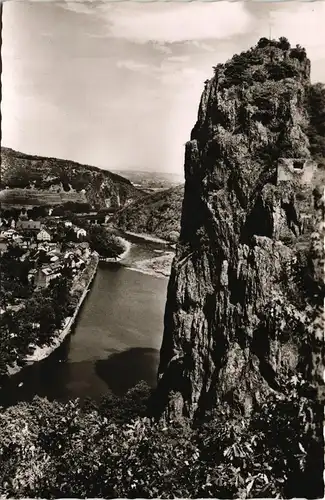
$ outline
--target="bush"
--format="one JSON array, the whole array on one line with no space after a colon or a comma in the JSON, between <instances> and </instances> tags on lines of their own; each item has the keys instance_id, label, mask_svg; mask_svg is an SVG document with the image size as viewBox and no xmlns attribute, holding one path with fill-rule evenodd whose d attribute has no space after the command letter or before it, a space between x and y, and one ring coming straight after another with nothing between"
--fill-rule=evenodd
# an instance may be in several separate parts
<instances>
[{"instance_id":1,"label":"bush","mask_svg":"<svg viewBox=\"0 0 325 500\"><path fill-rule=\"evenodd\" d=\"M298 76L299 76L299 70L293 65L286 61L282 61L275 63L271 63L267 65L267 69L269 76L269 78L274 80L277 81L287 78L294 78Z\"/></svg>"},{"instance_id":2,"label":"bush","mask_svg":"<svg viewBox=\"0 0 325 500\"><path fill-rule=\"evenodd\" d=\"M283 37L280 37L278 46L283 50L290 50L291 46L290 43L287 38Z\"/></svg>"},{"instance_id":3,"label":"bush","mask_svg":"<svg viewBox=\"0 0 325 500\"><path fill-rule=\"evenodd\" d=\"M271 45L271 41L267 38L265 37L263 37L258 41L257 46L257 47L261 49Z\"/></svg>"},{"instance_id":4,"label":"bush","mask_svg":"<svg viewBox=\"0 0 325 500\"><path fill-rule=\"evenodd\" d=\"M64 404L35 398L32 403L20 404L0 413L0 492L3 497L34 497L55 498L59 497L150 498L233 498L311 496L322 495L322 440L321 409L314 403L299 397L294 384L286 397L275 395L256 412L252 420L229 414L221 407L191 428L186 422L165 424L152 422L143 416L143 405L151 390L144 384L140 384L121 399L109 394L103 407L88 400L82 406L77 400Z\"/></svg>"},{"instance_id":5,"label":"bush","mask_svg":"<svg viewBox=\"0 0 325 500\"><path fill-rule=\"evenodd\" d=\"M303 48L299 45L296 46L296 47L291 50L290 57L293 58L297 59L301 62L302 62L307 59L307 56L305 48Z\"/></svg>"}]
</instances>

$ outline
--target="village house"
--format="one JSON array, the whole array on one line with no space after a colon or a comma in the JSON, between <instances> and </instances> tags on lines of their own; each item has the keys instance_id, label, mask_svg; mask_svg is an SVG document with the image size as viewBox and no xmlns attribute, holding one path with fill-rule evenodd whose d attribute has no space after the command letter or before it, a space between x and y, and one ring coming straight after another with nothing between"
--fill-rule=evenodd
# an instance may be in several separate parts
<instances>
[{"instance_id":1,"label":"village house","mask_svg":"<svg viewBox=\"0 0 325 500\"><path fill-rule=\"evenodd\" d=\"M13 233L12 234L11 239L16 242L18 243L19 241L19 243L23 242L23 238L20 236L22 235L20 235L15 232Z\"/></svg>"},{"instance_id":2,"label":"village house","mask_svg":"<svg viewBox=\"0 0 325 500\"><path fill-rule=\"evenodd\" d=\"M90 247L88 242L83 242L78 245L82 252L81 256L85 259L86 259L87 261L91 254Z\"/></svg>"},{"instance_id":3,"label":"village house","mask_svg":"<svg viewBox=\"0 0 325 500\"><path fill-rule=\"evenodd\" d=\"M35 231L39 232L42 228L41 222L39 221L35 221L31 219L29 220L18 220L16 226L16 230L25 231Z\"/></svg>"},{"instance_id":4,"label":"village house","mask_svg":"<svg viewBox=\"0 0 325 500\"><path fill-rule=\"evenodd\" d=\"M36 237L38 242L47 242L51 241L51 234L47 231L44 229L42 229L37 235Z\"/></svg>"},{"instance_id":5,"label":"village house","mask_svg":"<svg viewBox=\"0 0 325 500\"><path fill-rule=\"evenodd\" d=\"M12 235L14 232L14 230L9 230L11 229L7 230L1 231L1 237L5 239L11 239Z\"/></svg>"},{"instance_id":6,"label":"village house","mask_svg":"<svg viewBox=\"0 0 325 500\"><path fill-rule=\"evenodd\" d=\"M37 271L36 269L31 269L28 273L27 278L30 283L34 284L36 279Z\"/></svg>"},{"instance_id":7,"label":"village house","mask_svg":"<svg viewBox=\"0 0 325 500\"><path fill-rule=\"evenodd\" d=\"M81 258L86 261L89 259L91 253L89 245L87 242L83 242L79 244L75 250L75 254L80 258Z\"/></svg>"},{"instance_id":8,"label":"village house","mask_svg":"<svg viewBox=\"0 0 325 500\"><path fill-rule=\"evenodd\" d=\"M76 229L76 234L78 239L82 239L82 238L86 237L87 232L86 231L85 229L81 228L76 228L77 230Z\"/></svg>"},{"instance_id":9,"label":"village house","mask_svg":"<svg viewBox=\"0 0 325 500\"><path fill-rule=\"evenodd\" d=\"M39 243L38 247L38 251L42 251L47 252L49 251L49 245L47 243L43 242L41 243Z\"/></svg>"},{"instance_id":10,"label":"village house","mask_svg":"<svg viewBox=\"0 0 325 500\"><path fill-rule=\"evenodd\" d=\"M53 279L62 276L62 264L57 262L49 265L44 266L40 269L38 271L36 275L35 276L35 285L38 287L47 287Z\"/></svg>"},{"instance_id":11,"label":"village house","mask_svg":"<svg viewBox=\"0 0 325 500\"><path fill-rule=\"evenodd\" d=\"M82 258L78 258L80 259L75 260L75 266L77 269L81 269L81 268L85 267L85 262Z\"/></svg>"},{"instance_id":12,"label":"village house","mask_svg":"<svg viewBox=\"0 0 325 500\"><path fill-rule=\"evenodd\" d=\"M9 223L8 219L2 218L1 217L0 227L6 229L8 228L10 224Z\"/></svg>"},{"instance_id":13,"label":"village house","mask_svg":"<svg viewBox=\"0 0 325 500\"><path fill-rule=\"evenodd\" d=\"M75 269L75 257L73 252L67 252L64 257L67 263L70 267L71 269Z\"/></svg>"}]
</instances>

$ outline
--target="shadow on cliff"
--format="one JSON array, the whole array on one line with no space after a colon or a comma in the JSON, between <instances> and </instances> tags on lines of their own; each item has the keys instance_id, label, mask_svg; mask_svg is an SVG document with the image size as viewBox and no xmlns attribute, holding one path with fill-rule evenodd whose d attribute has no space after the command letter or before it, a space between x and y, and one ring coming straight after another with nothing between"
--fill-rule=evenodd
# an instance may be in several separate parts
<instances>
[{"instance_id":1,"label":"shadow on cliff","mask_svg":"<svg viewBox=\"0 0 325 500\"><path fill-rule=\"evenodd\" d=\"M105 360L98 360L95 365L96 374L105 382L110 390L117 395L122 395L141 381L145 381L150 387L155 387L157 382L157 372L159 361L159 350L152 348L140 348L132 348L122 352L112 354Z\"/></svg>"}]
</instances>

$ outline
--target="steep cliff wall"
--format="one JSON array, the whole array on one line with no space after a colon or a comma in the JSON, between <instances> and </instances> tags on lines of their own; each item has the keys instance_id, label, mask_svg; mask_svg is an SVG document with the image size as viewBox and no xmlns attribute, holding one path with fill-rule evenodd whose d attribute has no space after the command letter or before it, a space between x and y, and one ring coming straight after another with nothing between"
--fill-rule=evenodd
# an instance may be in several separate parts
<instances>
[{"instance_id":1,"label":"steep cliff wall","mask_svg":"<svg viewBox=\"0 0 325 500\"><path fill-rule=\"evenodd\" d=\"M320 234L313 232L322 219L320 183L322 172L309 176L307 184L288 179L283 181L278 179L278 168L286 158L311 160L307 133L309 118L306 109L306 94L310 81L310 64L303 49L289 49L286 43L263 40L256 47L215 68L215 76L205 84L198 113L198 118L185 151L185 174L186 180L180 237L169 283L155 407L157 411L173 418L183 415L192 418L219 402L247 415L273 391L285 393L292 376L308 381L309 391L315 389L321 377L319 357L319 371L315 370L314 346L320 343L312 323L322 285L322 277L315 262ZM302 224L307 216L309 224Z\"/></svg>"}]
</instances>

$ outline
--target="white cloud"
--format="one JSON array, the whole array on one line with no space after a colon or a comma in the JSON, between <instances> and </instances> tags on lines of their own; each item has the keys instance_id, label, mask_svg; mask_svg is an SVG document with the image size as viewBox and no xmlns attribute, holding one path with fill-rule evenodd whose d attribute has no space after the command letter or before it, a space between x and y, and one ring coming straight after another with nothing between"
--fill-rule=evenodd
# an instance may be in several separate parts
<instances>
[{"instance_id":1,"label":"white cloud","mask_svg":"<svg viewBox=\"0 0 325 500\"><path fill-rule=\"evenodd\" d=\"M160 80L163 85L168 85L177 86L181 88L193 88L199 86L200 89L203 90L203 81L207 78L202 71L192 67L180 67L177 71L169 70L165 68L162 68L160 76Z\"/></svg>"},{"instance_id":2,"label":"white cloud","mask_svg":"<svg viewBox=\"0 0 325 500\"><path fill-rule=\"evenodd\" d=\"M117 62L117 67L120 68L127 69L133 71L146 71L150 68L147 64L138 62L131 60L127 59L129 60L122 60Z\"/></svg>"},{"instance_id":3,"label":"white cloud","mask_svg":"<svg viewBox=\"0 0 325 500\"><path fill-rule=\"evenodd\" d=\"M185 55L181 56L172 56L167 58L167 61L171 62L180 63L186 62L189 61L190 57L191 56Z\"/></svg>"},{"instance_id":4,"label":"white cloud","mask_svg":"<svg viewBox=\"0 0 325 500\"><path fill-rule=\"evenodd\" d=\"M208 52L214 52L215 50L215 49L212 45L205 43L201 41L195 40L185 41L186 44L201 50Z\"/></svg>"},{"instance_id":5,"label":"white cloud","mask_svg":"<svg viewBox=\"0 0 325 500\"><path fill-rule=\"evenodd\" d=\"M112 36L131 39L135 41L146 41L150 40L176 42L190 40L224 39L239 33L245 33L249 28L251 19L243 3L227 2L213 2L213 3L192 2L188 4L161 4L149 10L145 8L141 9L144 5L138 4L135 8L116 8L110 9L111 17L111 23L110 32ZM132 11L133 9L137 11L137 15Z\"/></svg>"},{"instance_id":6,"label":"white cloud","mask_svg":"<svg viewBox=\"0 0 325 500\"><path fill-rule=\"evenodd\" d=\"M98 2L94 1L78 2L69 1L61 5L68 9L77 12L99 15L106 21L108 29L108 36L127 39L140 43L149 41L164 42L179 42L189 40L225 39L231 36L249 31L252 16L246 11L244 2L229 2L225 1L213 2L201 2L197 1L186 3L158 2L143 3L129 2Z\"/></svg>"},{"instance_id":7,"label":"white cloud","mask_svg":"<svg viewBox=\"0 0 325 500\"><path fill-rule=\"evenodd\" d=\"M157 51L162 53L163 54L172 54L172 51L170 47L169 47L163 42L154 41L153 44L154 47Z\"/></svg>"},{"instance_id":8,"label":"white cloud","mask_svg":"<svg viewBox=\"0 0 325 500\"><path fill-rule=\"evenodd\" d=\"M96 3L91 0L81 0L79 1L65 1L61 6L68 10L74 12L88 15L94 11L94 7L96 7Z\"/></svg>"}]
</instances>

